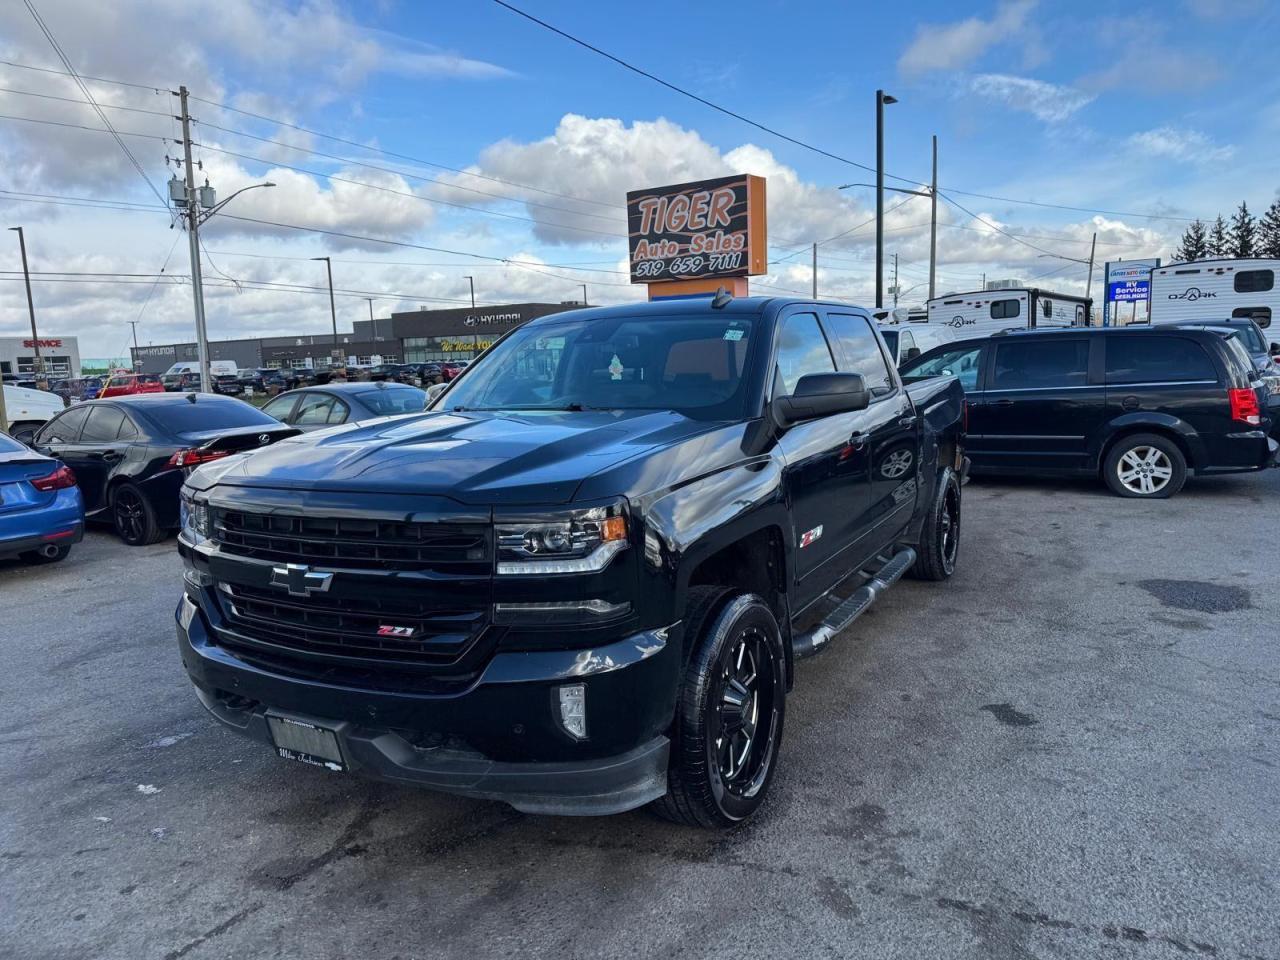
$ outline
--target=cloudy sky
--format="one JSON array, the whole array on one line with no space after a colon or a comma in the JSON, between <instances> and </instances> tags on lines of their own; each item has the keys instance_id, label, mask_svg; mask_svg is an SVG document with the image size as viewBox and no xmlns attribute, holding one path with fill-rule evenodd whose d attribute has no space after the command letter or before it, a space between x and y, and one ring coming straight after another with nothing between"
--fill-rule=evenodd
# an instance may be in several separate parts
<instances>
[{"instance_id":1,"label":"cloudy sky","mask_svg":"<svg viewBox=\"0 0 1280 960\"><path fill-rule=\"evenodd\" d=\"M55 40L102 107L133 156L116 144L22 0L0 4L0 209L8 225L25 225L42 335L79 335L84 356L122 356L135 319L141 344L193 339L187 242L160 204L179 148L174 89L191 89L196 157L220 196L268 179L279 186L241 196L205 231L204 265L211 338L325 331L330 323L320 255L332 255L340 329L375 312L466 303L471 275L480 302L577 299L612 303L644 295L627 283L623 199L628 189L739 172L768 177L771 272L752 288L808 292L811 242L820 241L819 293L866 304L873 297L873 191L839 185L868 181L874 158L874 90L882 86L901 100L887 109L886 169L900 187L928 182L930 134L940 138L940 289L971 290L986 276L1031 279L1066 292L1084 292L1089 237L1097 231L1099 260L1168 255L1188 218L1229 214L1242 199L1260 213L1280 188L1280 77L1265 68L1280 37L1280 12L1266 0L1175 0L1147 5L1042 2L861 4L764 0L695 4L651 0L620 18L616 4L560 0L519 0L516 6L647 71L826 153L800 146L673 92L486 0L453 3L224 0L215 6L132 0L30 0ZM889 193L886 249L898 254L905 302L923 301L928 263L928 201ZM28 325L15 234L0 234L0 335L21 334Z\"/></svg>"}]
</instances>

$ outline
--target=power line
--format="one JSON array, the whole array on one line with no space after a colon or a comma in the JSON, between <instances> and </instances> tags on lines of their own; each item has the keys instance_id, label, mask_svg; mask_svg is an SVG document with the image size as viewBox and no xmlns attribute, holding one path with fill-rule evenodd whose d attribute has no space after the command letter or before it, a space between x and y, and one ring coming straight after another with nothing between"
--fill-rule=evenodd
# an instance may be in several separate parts
<instances>
[{"instance_id":1,"label":"power line","mask_svg":"<svg viewBox=\"0 0 1280 960\"><path fill-rule=\"evenodd\" d=\"M1057 257L1058 254L1024 240L1017 236L988 221L964 207L953 199L939 192L940 197L975 220L986 225L992 230L1016 242L1042 253Z\"/></svg>"},{"instance_id":2,"label":"power line","mask_svg":"<svg viewBox=\"0 0 1280 960\"><path fill-rule=\"evenodd\" d=\"M93 105L88 101L78 98L66 97L21 90L0 86L0 92L17 95L76 104ZM102 108L165 117L171 116L168 112L114 104L101 104Z\"/></svg>"},{"instance_id":3,"label":"power line","mask_svg":"<svg viewBox=\"0 0 1280 960\"><path fill-rule=\"evenodd\" d=\"M115 130L106 114L93 97L88 87L76 72L70 61L50 29L45 23L31 0L24 0L25 6L52 47L65 68L75 81L86 99L93 108L122 151L152 192L162 204L166 200L147 174L140 163L121 137Z\"/></svg>"},{"instance_id":4,"label":"power line","mask_svg":"<svg viewBox=\"0 0 1280 960\"><path fill-rule=\"evenodd\" d=\"M286 169L337 182L366 188L428 203L446 206L484 215L550 227L594 234L619 239L626 239L626 234L612 233L585 227L580 227L479 208L456 202L423 196L415 193L369 183L236 152L208 144L193 141L193 145L221 154L252 162L262 163L268 166Z\"/></svg>"},{"instance_id":5,"label":"power line","mask_svg":"<svg viewBox=\"0 0 1280 960\"><path fill-rule=\"evenodd\" d=\"M0 65L26 70L68 77L78 76L84 80L140 89L148 90L158 94L170 92L163 86L143 84L79 74L75 74L50 68L19 63L7 60L0 60Z\"/></svg>"},{"instance_id":6,"label":"power line","mask_svg":"<svg viewBox=\"0 0 1280 960\"><path fill-rule=\"evenodd\" d=\"M119 131L67 122L0 114L0 119L77 129L98 133L109 133L121 137L132 137L162 141L170 139L159 135L128 131ZM163 203L163 197L160 198Z\"/></svg>"}]
</instances>

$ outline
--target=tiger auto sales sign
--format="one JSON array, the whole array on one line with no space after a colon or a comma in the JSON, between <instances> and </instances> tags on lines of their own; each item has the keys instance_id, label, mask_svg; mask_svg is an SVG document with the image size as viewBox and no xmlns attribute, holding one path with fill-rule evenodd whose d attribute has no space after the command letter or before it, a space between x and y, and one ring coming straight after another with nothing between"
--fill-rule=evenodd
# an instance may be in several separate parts
<instances>
[{"instance_id":1,"label":"tiger auto sales sign","mask_svg":"<svg viewBox=\"0 0 1280 960\"><path fill-rule=\"evenodd\" d=\"M741 175L628 192L627 197L631 282L648 283L715 277L742 277L766 272L766 242L765 179L754 175Z\"/></svg>"}]
</instances>

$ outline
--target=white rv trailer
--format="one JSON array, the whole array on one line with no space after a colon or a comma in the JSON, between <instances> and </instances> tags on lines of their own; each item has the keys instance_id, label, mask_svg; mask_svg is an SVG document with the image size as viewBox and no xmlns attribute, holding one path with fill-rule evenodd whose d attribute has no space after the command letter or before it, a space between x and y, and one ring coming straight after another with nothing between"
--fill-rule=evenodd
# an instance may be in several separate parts
<instances>
[{"instance_id":1,"label":"white rv trailer","mask_svg":"<svg viewBox=\"0 0 1280 960\"><path fill-rule=\"evenodd\" d=\"M927 301L928 325L950 328L956 337L982 337L1008 329L1059 328L1088 325L1091 312L1091 300L1034 288L1023 287L947 294Z\"/></svg>"},{"instance_id":2,"label":"white rv trailer","mask_svg":"<svg viewBox=\"0 0 1280 960\"><path fill-rule=\"evenodd\" d=\"M1280 288L1275 281L1280 268L1280 259L1247 258L1207 260L1172 264L1153 269L1150 286L1150 316L1153 324L1238 318L1252 319L1261 329L1270 327L1275 314L1280 313Z\"/></svg>"}]
</instances>

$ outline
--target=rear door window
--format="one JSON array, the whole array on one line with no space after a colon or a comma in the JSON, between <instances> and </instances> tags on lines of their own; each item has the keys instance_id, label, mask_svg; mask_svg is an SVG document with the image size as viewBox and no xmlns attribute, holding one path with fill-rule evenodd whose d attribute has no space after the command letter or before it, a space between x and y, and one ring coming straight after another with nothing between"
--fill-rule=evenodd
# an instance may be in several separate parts
<instances>
[{"instance_id":1,"label":"rear door window","mask_svg":"<svg viewBox=\"0 0 1280 960\"><path fill-rule=\"evenodd\" d=\"M1034 339L1015 339L1003 340L997 344L991 389L1044 389L1087 385L1089 342L1083 338L1062 338L1053 336Z\"/></svg>"},{"instance_id":2,"label":"rear door window","mask_svg":"<svg viewBox=\"0 0 1280 960\"><path fill-rule=\"evenodd\" d=\"M308 425L312 426L326 424L333 407L334 399L330 394L317 394L304 397L299 405L297 413L294 419L294 423L299 426Z\"/></svg>"},{"instance_id":3,"label":"rear door window","mask_svg":"<svg viewBox=\"0 0 1280 960\"><path fill-rule=\"evenodd\" d=\"M779 336L777 355L777 379L775 385L775 396L791 396L800 378L810 374L835 373L836 369L830 348L819 324L817 315L812 313L795 313L785 318Z\"/></svg>"},{"instance_id":4,"label":"rear door window","mask_svg":"<svg viewBox=\"0 0 1280 960\"><path fill-rule=\"evenodd\" d=\"M977 389L980 364L981 345L973 345L944 351L921 361L907 366L903 373L905 378L920 379L937 376L953 375L957 377L965 390L972 391Z\"/></svg>"},{"instance_id":5,"label":"rear door window","mask_svg":"<svg viewBox=\"0 0 1280 960\"><path fill-rule=\"evenodd\" d=\"M859 315L828 312L826 319L827 325L842 354L841 371L863 375L872 398L886 395L894 390L895 383L885 356L881 349L870 320Z\"/></svg>"},{"instance_id":6,"label":"rear door window","mask_svg":"<svg viewBox=\"0 0 1280 960\"><path fill-rule=\"evenodd\" d=\"M1169 336L1136 335L1106 338L1106 379L1109 384L1129 384L1202 381L1216 381L1218 377L1214 365L1202 347L1191 339Z\"/></svg>"},{"instance_id":7,"label":"rear door window","mask_svg":"<svg viewBox=\"0 0 1280 960\"><path fill-rule=\"evenodd\" d=\"M113 406L94 406L91 410L82 431L80 442L88 444L110 442L119 438L121 429L125 421L124 413L118 408Z\"/></svg>"},{"instance_id":8,"label":"rear door window","mask_svg":"<svg viewBox=\"0 0 1280 960\"><path fill-rule=\"evenodd\" d=\"M277 397L269 402L262 408L262 412L283 422L288 422L289 416L297 400L297 395Z\"/></svg>"}]
</instances>

